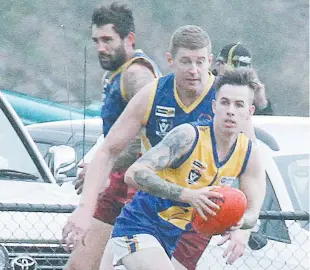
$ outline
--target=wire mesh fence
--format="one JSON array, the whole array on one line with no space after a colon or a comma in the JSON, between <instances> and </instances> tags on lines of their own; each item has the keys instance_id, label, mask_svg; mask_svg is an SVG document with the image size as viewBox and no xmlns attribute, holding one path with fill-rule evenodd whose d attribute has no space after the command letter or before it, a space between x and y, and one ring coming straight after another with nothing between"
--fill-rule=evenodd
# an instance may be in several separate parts
<instances>
[{"instance_id":1,"label":"wire mesh fence","mask_svg":"<svg viewBox=\"0 0 310 270\"><path fill-rule=\"evenodd\" d=\"M227 245L223 247L218 247L217 243L221 237L214 236L198 264L197 270L204 269L253 269L261 270L265 269L272 270L279 269L283 270L294 269L309 269L310 252L309 247L310 243L309 238L309 214L305 212L290 212L268 211L261 211L260 218L250 237L248 244L242 257L237 260L233 265L226 265L226 259L223 258L223 253Z\"/></svg>"},{"instance_id":2,"label":"wire mesh fence","mask_svg":"<svg viewBox=\"0 0 310 270\"><path fill-rule=\"evenodd\" d=\"M64 246L61 242L61 234L62 228L71 212L74 210L74 206L68 205L64 206L56 205L20 204L0 204L0 244L5 247L8 255L6 266L1 269L14 269L13 266L17 269L29 270L34 269L63 269L69 257L69 253L64 250ZM34 262L32 269L26 266Z\"/></svg>"},{"instance_id":3,"label":"wire mesh fence","mask_svg":"<svg viewBox=\"0 0 310 270\"><path fill-rule=\"evenodd\" d=\"M0 255L0 270L5 269L22 269L26 270L37 269L63 269L68 259L70 254L65 251L61 239L61 230L71 212L74 210L74 206L67 205L2 204L0 203ZM223 256L223 251L227 246L217 246L220 236L214 236L205 251L197 265L197 270L204 269L277 269L285 270L288 269L309 269L310 252L309 247L310 243L309 238L309 214L305 212L289 212L265 211L260 213L260 219L256 227L252 233L247 247L243 256L236 261L232 266L226 265L226 260Z\"/></svg>"}]
</instances>

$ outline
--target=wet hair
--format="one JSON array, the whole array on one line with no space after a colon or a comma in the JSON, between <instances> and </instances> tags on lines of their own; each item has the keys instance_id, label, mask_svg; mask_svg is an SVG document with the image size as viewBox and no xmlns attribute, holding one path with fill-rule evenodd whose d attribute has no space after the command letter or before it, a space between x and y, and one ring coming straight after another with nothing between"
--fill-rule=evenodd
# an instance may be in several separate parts
<instances>
[{"instance_id":1,"label":"wet hair","mask_svg":"<svg viewBox=\"0 0 310 270\"><path fill-rule=\"evenodd\" d=\"M192 50L201 49L207 47L210 54L211 52L211 41L209 36L208 33L201 28L197 26L193 25L187 25L179 27L175 32L174 32L170 41L169 50L169 51L174 58L180 48L184 48Z\"/></svg>"},{"instance_id":2,"label":"wet hair","mask_svg":"<svg viewBox=\"0 0 310 270\"><path fill-rule=\"evenodd\" d=\"M123 39L131 32L135 32L135 28L133 16L132 11L127 5L120 4L114 1L111 5L107 6L99 6L93 11L91 25L96 25L98 28L107 24L113 24L115 32L119 34L120 38Z\"/></svg>"}]
</instances>

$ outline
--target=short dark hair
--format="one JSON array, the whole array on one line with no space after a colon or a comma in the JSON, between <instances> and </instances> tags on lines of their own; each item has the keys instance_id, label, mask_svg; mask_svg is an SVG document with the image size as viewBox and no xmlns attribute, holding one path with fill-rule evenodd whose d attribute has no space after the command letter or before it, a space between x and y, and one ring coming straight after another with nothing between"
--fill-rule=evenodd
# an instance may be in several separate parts
<instances>
[{"instance_id":1,"label":"short dark hair","mask_svg":"<svg viewBox=\"0 0 310 270\"><path fill-rule=\"evenodd\" d=\"M135 32L135 28L133 16L132 11L127 5L120 4L114 1L111 5L107 6L99 6L93 11L92 20L91 24L99 27L108 24L114 24L114 29L119 35L122 40L131 32Z\"/></svg>"},{"instance_id":2,"label":"short dark hair","mask_svg":"<svg viewBox=\"0 0 310 270\"><path fill-rule=\"evenodd\" d=\"M174 58L180 48L184 48L192 50L201 49L207 47L210 54L211 52L211 41L209 36L208 33L201 28L197 26L193 25L187 25L179 27L175 32L174 32L170 41L169 50L169 51Z\"/></svg>"},{"instance_id":3,"label":"short dark hair","mask_svg":"<svg viewBox=\"0 0 310 270\"><path fill-rule=\"evenodd\" d=\"M232 70L230 70L226 71L223 75L218 76L215 83L215 87L216 93L218 93L221 87L226 84L230 85L234 85L247 86L253 93L257 86L259 82L256 72L252 68L244 67L239 67Z\"/></svg>"}]
</instances>

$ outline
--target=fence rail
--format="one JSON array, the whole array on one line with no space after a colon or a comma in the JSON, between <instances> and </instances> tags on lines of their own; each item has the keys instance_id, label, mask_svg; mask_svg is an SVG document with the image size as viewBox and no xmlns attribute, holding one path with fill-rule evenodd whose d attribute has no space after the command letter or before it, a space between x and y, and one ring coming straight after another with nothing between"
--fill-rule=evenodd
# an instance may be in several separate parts
<instances>
[{"instance_id":1,"label":"fence rail","mask_svg":"<svg viewBox=\"0 0 310 270\"><path fill-rule=\"evenodd\" d=\"M278 220L286 220L305 221L309 221L309 213L308 213L304 211L297 211L293 212L287 211L280 211L282 212L276 211L261 211L260 214L259 219Z\"/></svg>"},{"instance_id":2,"label":"fence rail","mask_svg":"<svg viewBox=\"0 0 310 270\"><path fill-rule=\"evenodd\" d=\"M0 203L0 212L6 211L15 212L28 212L51 213L71 213L77 206L71 205L47 204L32 204L10 203ZM290 220L298 220L309 221L309 213L302 211L265 211L261 211L259 218L262 219L283 220L281 219Z\"/></svg>"},{"instance_id":3,"label":"fence rail","mask_svg":"<svg viewBox=\"0 0 310 270\"><path fill-rule=\"evenodd\" d=\"M75 209L75 205L68 205L48 204L30 204L10 203L0 203L0 212L8 211L13 212L28 212L49 213L70 213Z\"/></svg>"},{"instance_id":4,"label":"fence rail","mask_svg":"<svg viewBox=\"0 0 310 270\"><path fill-rule=\"evenodd\" d=\"M213 237L209 245L203 255L196 269L239 269L243 270L252 269L265 269L272 270L279 269L283 270L290 269L309 269L309 256L310 252L309 247L310 243L309 238L309 213L301 211L294 212L262 211L260 214L260 221L252 234L245 253L243 257L238 259L235 264L231 266L227 266L223 257L223 252L226 247L218 247L217 242L220 236ZM56 205L34 204L0 203L0 242L8 256L8 264L16 263L18 257L23 258L28 255L37 262L38 269L62 269L67 261L69 256L60 240L62 228L71 212L75 209L75 205ZM1 266L1 255L4 251L0 247L0 270Z\"/></svg>"}]
</instances>

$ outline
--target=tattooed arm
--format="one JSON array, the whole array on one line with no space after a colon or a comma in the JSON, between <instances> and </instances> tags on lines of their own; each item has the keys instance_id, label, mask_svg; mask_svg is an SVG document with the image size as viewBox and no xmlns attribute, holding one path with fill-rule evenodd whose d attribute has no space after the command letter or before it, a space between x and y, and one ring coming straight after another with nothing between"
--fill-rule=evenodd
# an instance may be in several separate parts
<instances>
[{"instance_id":1,"label":"tattooed arm","mask_svg":"<svg viewBox=\"0 0 310 270\"><path fill-rule=\"evenodd\" d=\"M139 91L146 85L153 81L155 78L155 76L151 70L151 67L148 66L148 63L140 62L136 63L135 63L128 67L128 69L124 72L123 79L123 86L125 91L127 101L128 101Z\"/></svg>"},{"instance_id":2,"label":"tattooed arm","mask_svg":"<svg viewBox=\"0 0 310 270\"><path fill-rule=\"evenodd\" d=\"M153 194L162 197L174 200L178 200L183 189L182 187L168 182L156 175L156 170L161 170L167 168L172 164L178 160L190 150L194 142L196 135L195 128L188 124L183 124L173 129L164 137L162 141L148 151L129 168L125 176L125 182L131 186Z\"/></svg>"},{"instance_id":3,"label":"tattooed arm","mask_svg":"<svg viewBox=\"0 0 310 270\"><path fill-rule=\"evenodd\" d=\"M125 90L126 96L126 100L130 101L133 97L136 94L145 86L154 80L155 76L151 70L153 70L149 63L145 62L137 62L128 67L123 76L123 86ZM119 156L115 161L112 172L118 171L126 169L132 165L137 159L141 150L141 139L139 134L136 137ZM85 169L81 172L78 178L77 184L75 188L78 189L78 194L80 194L82 190L86 171L88 166L87 164L83 164Z\"/></svg>"},{"instance_id":4,"label":"tattooed arm","mask_svg":"<svg viewBox=\"0 0 310 270\"><path fill-rule=\"evenodd\" d=\"M126 173L125 177L125 181L128 185L160 197L178 201L190 203L192 206L196 207L201 216L205 218L203 211L215 215L215 212L211 208L219 209L218 206L208 199L210 197L222 197L222 195L214 191L211 191L212 188L206 187L196 190L185 188L167 181L159 177L156 173L157 170L168 168L189 152L194 143L196 136L196 131L190 124L184 124L175 128L166 135L161 142L147 152L130 167Z\"/></svg>"},{"instance_id":5,"label":"tattooed arm","mask_svg":"<svg viewBox=\"0 0 310 270\"><path fill-rule=\"evenodd\" d=\"M121 154L136 137L143 126L143 122L147 109L148 103L144 101L148 100L152 89L157 82L152 82L141 89L129 102L124 111L112 127L93 157L87 168L85 176L85 180L79 206L83 208L90 213L93 214L99 193L104 191L108 184L108 177L113 168L115 163Z\"/></svg>"},{"instance_id":6,"label":"tattooed arm","mask_svg":"<svg viewBox=\"0 0 310 270\"><path fill-rule=\"evenodd\" d=\"M86 171L84 187L79 204L70 217L63 229L63 238L67 245L75 247L77 243L79 243L91 225L91 221L94 213L99 193L104 191L108 185L108 177L113 167L115 162L121 153L135 137L139 132L144 123L144 118L147 111L149 97L152 89L157 85L157 81L154 81L144 87L132 98L121 115L112 127L90 162Z\"/></svg>"},{"instance_id":7,"label":"tattooed arm","mask_svg":"<svg viewBox=\"0 0 310 270\"><path fill-rule=\"evenodd\" d=\"M125 90L126 95L126 99L129 100L136 94L146 85L153 81L155 77L153 73L147 63L141 62L130 65L124 74L123 81L123 86ZM128 146L120 155L114 164L112 171L118 171L124 169L126 169L134 163L137 159L141 150L141 138L139 134Z\"/></svg>"},{"instance_id":8,"label":"tattooed arm","mask_svg":"<svg viewBox=\"0 0 310 270\"><path fill-rule=\"evenodd\" d=\"M141 138L139 134L127 147L125 150L123 150L119 157L116 159L114 165L112 169L112 172L115 172L127 169L128 168L137 160L141 151Z\"/></svg>"}]
</instances>

